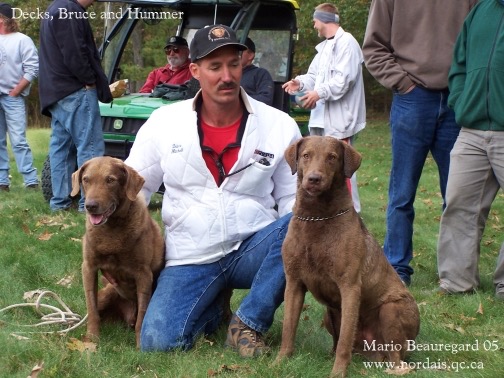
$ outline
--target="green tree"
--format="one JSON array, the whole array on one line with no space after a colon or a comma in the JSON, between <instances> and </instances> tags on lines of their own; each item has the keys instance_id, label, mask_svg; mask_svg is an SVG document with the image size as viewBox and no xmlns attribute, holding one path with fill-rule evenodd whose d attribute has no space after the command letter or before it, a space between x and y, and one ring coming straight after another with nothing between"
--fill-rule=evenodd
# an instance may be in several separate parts
<instances>
[{"instance_id":1,"label":"green tree","mask_svg":"<svg viewBox=\"0 0 504 378\"><path fill-rule=\"evenodd\" d=\"M315 46L321 41L313 27L313 13L316 6L322 3L322 1L316 0L307 0L299 3L301 8L298 14L298 31L299 37L295 44L294 75L301 74L306 72L315 54ZM341 0L333 3L337 6L340 13L340 23L344 30L351 33L357 40L362 47L371 0ZM364 77L366 96L366 100L368 109L380 112L388 112L391 99L391 92L383 87L364 69Z\"/></svg>"}]
</instances>

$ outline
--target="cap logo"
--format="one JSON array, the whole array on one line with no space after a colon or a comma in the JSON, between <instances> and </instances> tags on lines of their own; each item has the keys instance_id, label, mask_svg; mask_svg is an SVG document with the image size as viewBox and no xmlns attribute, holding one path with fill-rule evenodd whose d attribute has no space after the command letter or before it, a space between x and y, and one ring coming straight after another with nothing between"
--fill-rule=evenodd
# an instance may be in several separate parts
<instances>
[{"instance_id":1,"label":"cap logo","mask_svg":"<svg viewBox=\"0 0 504 378\"><path fill-rule=\"evenodd\" d=\"M172 43L176 42L176 38L175 37L171 37L169 41L171 43Z\"/></svg>"},{"instance_id":2,"label":"cap logo","mask_svg":"<svg viewBox=\"0 0 504 378\"><path fill-rule=\"evenodd\" d=\"M213 42L222 39L229 39L231 38L228 31L224 28L219 26L215 27L210 30L208 36L209 40Z\"/></svg>"}]
</instances>

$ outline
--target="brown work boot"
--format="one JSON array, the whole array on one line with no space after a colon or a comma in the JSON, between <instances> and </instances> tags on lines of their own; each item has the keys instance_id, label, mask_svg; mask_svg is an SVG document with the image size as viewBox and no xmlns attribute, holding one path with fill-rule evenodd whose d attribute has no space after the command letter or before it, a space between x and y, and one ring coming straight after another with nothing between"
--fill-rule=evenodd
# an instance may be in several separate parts
<instances>
[{"instance_id":1,"label":"brown work boot","mask_svg":"<svg viewBox=\"0 0 504 378\"><path fill-rule=\"evenodd\" d=\"M260 333L250 328L241 321L237 315L233 315L228 329L226 342L224 346L232 348L238 352L241 357L247 358L260 357L258 356L269 354L271 350L264 342Z\"/></svg>"}]
</instances>

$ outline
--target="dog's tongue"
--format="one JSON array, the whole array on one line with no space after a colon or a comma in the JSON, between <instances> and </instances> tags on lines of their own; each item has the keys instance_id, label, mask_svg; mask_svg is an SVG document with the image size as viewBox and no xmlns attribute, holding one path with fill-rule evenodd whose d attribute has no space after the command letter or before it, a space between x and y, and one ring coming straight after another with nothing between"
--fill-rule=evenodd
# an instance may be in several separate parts
<instances>
[{"instance_id":1,"label":"dog's tongue","mask_svg":"<svg viewBox=\"0 0 504 378\"><path fill-rule=\"evenodd\" d=\"M104 217L104 215L102 214L89 214L89 216L90 220L93 225L98 225L103 221Z\"/></svg>"}]
</instances>

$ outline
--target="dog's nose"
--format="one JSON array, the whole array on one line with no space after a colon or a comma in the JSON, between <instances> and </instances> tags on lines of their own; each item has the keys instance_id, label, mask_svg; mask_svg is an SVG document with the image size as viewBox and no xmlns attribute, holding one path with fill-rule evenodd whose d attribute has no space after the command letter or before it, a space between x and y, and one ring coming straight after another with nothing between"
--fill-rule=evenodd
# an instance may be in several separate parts
<instances>
[{"instance_id":1,"label":"dog's nose","mask_svg":"<svg viewBox=\"0 0 504 378\"><path fill-rule=\"evenodd\" d=\"M98 209L99 205L96 201L92 200L86 200L85 205L86 210L92 213Z\"/></svg>"},{"instance_id":2,"label":"dog's nose","mask_svg":"<svg viewBox=\"0 0 504 378\"><path fill-rule=\"evenodd\" d=\"M321 181L321 175L317 174L311 174L308 176L308 180L310 184L319 184Z\"/></svg>"}]
</instances>

